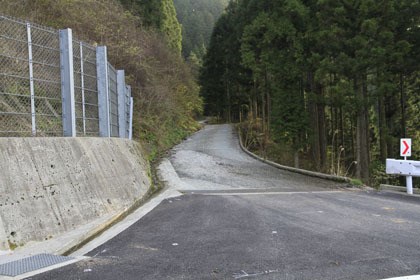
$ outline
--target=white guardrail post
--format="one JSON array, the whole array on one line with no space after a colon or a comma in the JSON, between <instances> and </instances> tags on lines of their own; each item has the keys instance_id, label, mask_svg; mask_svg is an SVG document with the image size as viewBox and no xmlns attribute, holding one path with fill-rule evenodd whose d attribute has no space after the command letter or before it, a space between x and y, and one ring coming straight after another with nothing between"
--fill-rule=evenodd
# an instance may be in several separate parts
<instances>
[{"instance_id":1,"label":"white guardrail post","mask_svg":"<svg viewBox=\"0 0 420 280\"><path fill-rule=\"evenodd\" d=\"M388 174L392 174L397 175L406 176L406 180L407 192L409 194L413 194L412 176L413 177L420 177L420 161L406 160L387 159L386 162L386 173Z\"/></svg>"}]
</instances>

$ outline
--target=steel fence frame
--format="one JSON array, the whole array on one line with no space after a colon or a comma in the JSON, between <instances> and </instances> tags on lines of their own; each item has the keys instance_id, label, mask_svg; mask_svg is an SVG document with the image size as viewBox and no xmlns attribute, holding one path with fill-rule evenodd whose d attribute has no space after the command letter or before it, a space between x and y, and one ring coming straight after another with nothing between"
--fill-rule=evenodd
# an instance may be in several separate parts
<instances>
[{"instance_id":1,"label":"steel fence frame","mask_svg":"<svg viewBox=\"0 0 420 280\"><path fill-rule=\"evenodd\" d=\"M131 91L125 83L125 78L120 76L125 71L116 69L107 61L106 47L95 47L73 38L71 29L56 30L16 19L0 15L0 137L53 136L97 136L129 138L132 134L130 108L132 104ZM101 68L104 64L106 69Z\"/></svg>"}]
</instances>

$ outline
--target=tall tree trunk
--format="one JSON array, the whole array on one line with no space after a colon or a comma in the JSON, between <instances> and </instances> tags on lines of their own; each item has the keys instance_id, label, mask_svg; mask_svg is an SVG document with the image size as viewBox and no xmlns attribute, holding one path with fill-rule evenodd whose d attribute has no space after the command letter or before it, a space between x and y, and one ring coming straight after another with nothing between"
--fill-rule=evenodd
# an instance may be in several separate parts
<instances>
[{"instance_id":1,"label":"tall tree trunk","mask_svg":"<svg viewBox=\"0 0 420 280\"><path fill-rule=\"evenodd\" d=\"M321 170L320 149L319 127L318 116L318 110L315 92L315 84L313 74L312 72L308 72L307 75L308 86L307 91L309 92L308 103L308 111L310 118L310 123L312 130L311 140L310 142L313 160L314 161L316 170L319 171Z\"/></svg>"},{"instance_id":2,"label":"tall tree trunk","mask_svg":"<svg viewBox=\"0 0 420 280\"><path fill-rule=\"evenodd\" d=\"M378 110L379 120L379 134L380 154L380 158L383 163L386 159L388 155L387 154L388 149L387 146L387 135L388 135L386 119L385 102L384 103L385 96L381 95L379 97L378 107L379 106Z\"/></svg>"},{"instance_id":3,"label":"tall tree trunk","mask_svg":"<svg viewBox=\"0 0 420 280\"><path fill-rule=\"evenodd\" d=\"M395 131L393 119L394 115L394 113L392 109L393 106L396 106L395 101L396 103L395 97L394 99L392 95L387 95L385 100L385 108L386 120L387 130L390 134L394 131ZM392 140L392 137L388 137L386 138L387 144L387 156L392 158L396 156L394 153L394 144Z\"/></svg>"},{"instance_id":4,"label":"tall tree trunk","mask_svg":"<svg viewBox=\"0 0 420 280\"><path fill-rule=\"evenodd\" d=\"M401 111L401 138L405 138L406 136L406 98L404 90L404 77L402 73L401 72L399 79L400 89L400 93Z\"/></svg>"},{"instance_id":5,"label":"tall tree trunk","mask_svg":"<svg viewBox=\"0 0 420 280\"><path fill-rule=\"evenodd\" d=\"M363 182L367 184L369 183L369 133L367 99L367 95L366 76L360 79L360 86L357 79L355 82L355 90L358 100L360 104L357 114L356 141L357 151L357 161L356 176Z\"/></svg>"},{"instance_id":6,"label":"tall tree trunk","mask_svg":"<svg viewBox=\"0 0 420 280\"><path fill-rule=\"evenodd\" d=\"M266 103L265 90L261 90L261 105L262 123L262 131L265 138L266 130Z\"/></svg>"},{"instance_id":7,"label":"tall tree trunk","mask_svg":"<svg viewBox=\"0 0 420 280\"><path fill-rule=\"evenodd\" d=\"M267 112L267 132L266 130L267 139L271 138L270 137L271 131L271 107L272 109L271 100L271 96L270 91L268 91L266 96Z\"/></svg>"},{"instance_id":8,"label":"tall tree trunk","mask_svg":"<svg viewBox=\"0 0 420 280\"><path fill-rule=\"evenodd\" d=\"M295 151L294 154L294 166L295 168L299 168L300 167L299 164L299 151Z\"/></svg>"},{"instance_id":9,"label":"tall tree trunk","mask_svg":"<svg viewBox=\"0 0 420 280\"><path fill-rule=\"evenodd\" d=\"M343 148L348 149L348 147L345 147L345 143L344 128L344 119L343 112L343 108L340 104L339 111L339 123L340 139L340 143Z\"/></svg>"},{"instance_id":10,"label":"tall tree trunk","mask_svg":"<svg viewBox=\"0 0 420 280\"><path fill-rule=\"evenodd\" d=\"M317 101L318 125L318 131L320 159L320 167L321 171L326 171L327 155L327 144L325 115L325 103L323 100L323 88L321 84L317 83L316 88Z\"/></svg>"},{"instance_id":11,"label":"tall tree trunk","mask_svg":"<svg viewBox=\"0 0 420 280\"><path fill-rule=\"evenodd\" d=\"M255 121L258 117L258 111L259 113L258 106L257 87L256 82L254 79L253 86L253 109L254 119Z\"/></svg>"},{"instance_id":12,"label":"tall tree trunk","mask_svg":"<svg viewBox=\"0 0 420 280\"><path fill-rule=\"evenodd\" d=\"M228 123L231 123L231 99L229 85L227 82L226 84L227 100L227 104L226 119Z\"/></svg>"},{"instance_id":13,"label":"tall tree trunk","mask_svg":"<svg viewBox=\"0 0 420 280\"><path fill-rule=\"evenodd\" d=\"M267 128L266 135L266 139L268 139L270 138L270 134L271 116L271 102L270 83L269 77L266 69L265 74L265 80L266 98L266 111L267 117L266 124Z\"/></svg>"}]
</instances>

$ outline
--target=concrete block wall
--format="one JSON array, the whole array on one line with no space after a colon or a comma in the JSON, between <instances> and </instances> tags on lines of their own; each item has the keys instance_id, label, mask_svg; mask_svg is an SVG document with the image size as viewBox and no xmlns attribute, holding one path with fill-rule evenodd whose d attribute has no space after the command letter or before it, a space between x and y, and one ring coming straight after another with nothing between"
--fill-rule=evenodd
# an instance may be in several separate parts
<instances>
[{"instance_id":1,"label":"concrete block wall","mask_svg":"<svg viewBox=\"0 0 420 280\"><path fill-rule=\"evenodd\" d=\"M20 246L31 241L41 241L71 230L90 222L106 214L117 213L129 207L136 201L144 196L151 185L149 167L147 163L143 158L139 144L129 140L114 138L0 138L0 250L7 249L9 245L16 245Z\"/></svg>"}]
</instances>

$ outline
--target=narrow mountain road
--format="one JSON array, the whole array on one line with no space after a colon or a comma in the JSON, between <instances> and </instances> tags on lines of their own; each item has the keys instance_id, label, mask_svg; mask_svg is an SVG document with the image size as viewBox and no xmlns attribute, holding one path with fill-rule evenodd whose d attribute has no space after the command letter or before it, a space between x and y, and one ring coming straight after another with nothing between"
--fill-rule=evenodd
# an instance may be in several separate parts
<instances>
[{"instance_id":1,"label":"narrow mountain road","mask_svg":"<svg viewBox=\"0 0 420 280\"><path fill-rule=\"evenodd\" d=\"M87 254L91 258L28 279L296 279L380 279L399 276L420 274L420 198L385 193L370 192L350 189L341 184L282 171L254 160L240 150L237 138L231 126L227 125L208 126L175 148L169 158L182 183L178 188L184 195L164 200L156 208L125 231Z\"/></svg>"},{"instance_id":2,"label":"narrow mountain road","mask_svg":"<svg viewBox=\"0 0 420 280\"><path fill-rule=\"evenodd\" d=\"M280 170L252 158L243 152L240 148L237 136L230 125L217 125L215 126L208 126L204 129L173 149L172 155L170 159L177 173L181 178L184 183L183 191L204 191L215 190L238 191L248 189L259 189L262 191L325 191L328 189L336 189L344 186L335 182L327 181L311 177L304 176L289 172Z\"/></svg>"}]
</instances>

